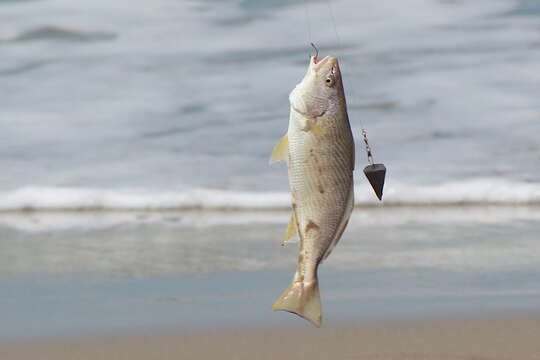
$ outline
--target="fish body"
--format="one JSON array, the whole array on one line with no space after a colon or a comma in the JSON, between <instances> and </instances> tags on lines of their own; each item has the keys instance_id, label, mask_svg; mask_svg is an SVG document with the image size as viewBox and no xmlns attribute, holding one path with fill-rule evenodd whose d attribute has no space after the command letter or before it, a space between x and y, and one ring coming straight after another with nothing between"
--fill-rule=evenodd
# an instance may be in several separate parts
<instances>
[{"instance_id":1,"label":"fish body","mask_svg":"<svg viewBox=\"0 0 540 360\"><path fill-rule=\"evenodd\" d=\"M299 249L297 269L291 284L283 293L273 306L271 310L282 310L294 313L310 321L318 327L321 323L321 312L317 273L319 265L330 253L339 240L346 227L353 208L354 200L353 182L354 158L354 142L348 118L346 104L341 76L337 59L328 56L318 62L317 57L312 57L305 77L295 88L289 96L291 108L288 132L277 144L272 154L271 161L287 160L293 211L285 237L284 243L293 235L297 235L299 239Z\"/></svg>"}]
</instances>

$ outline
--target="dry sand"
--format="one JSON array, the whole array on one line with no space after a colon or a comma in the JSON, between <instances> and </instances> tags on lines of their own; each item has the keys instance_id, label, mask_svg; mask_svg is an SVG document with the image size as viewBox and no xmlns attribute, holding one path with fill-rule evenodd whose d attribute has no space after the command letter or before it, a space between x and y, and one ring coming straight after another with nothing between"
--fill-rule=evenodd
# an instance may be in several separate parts
<instances>
[{"instance_id":1,"label":"dry sand","mask_svg":"<svg viewBox=\"0 0 540 360\"><path fill-rule=\"evenodd\" d=\"M221 331L192 334L175 334L117 335L104 337L11 344L0 345L0 360L83 360L120 359L124 360L201 359L311 359L368 359L387 360L438 359L442 360L459 359L481 360L490 359L540 359L540 316L535 316L501 317L486 319L462 319L413 321L394 323L382 323L358 326L325 327L321 329L302 327L295 329L260 329Z\"/></svg>"}]
</instances>

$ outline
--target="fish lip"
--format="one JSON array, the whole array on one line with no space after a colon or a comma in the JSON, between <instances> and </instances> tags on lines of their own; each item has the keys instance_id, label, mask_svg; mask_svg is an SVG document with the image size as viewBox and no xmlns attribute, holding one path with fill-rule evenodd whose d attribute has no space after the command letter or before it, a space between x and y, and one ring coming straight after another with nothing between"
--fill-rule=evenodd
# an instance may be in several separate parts
<instances>
[{"instance_id":1,"label":"fish lip","mask_svg":"<svg viewBox=\"0 0 540 360\"><path fill-rule=\"evenodd\" d=\"M325 56L323 59L319 60L316 56L312 56L311 58L310 65L313 69L318 70L319 70L323 68L327 68L333 72L334 74L339 72L339 67L338 63L337 58L336 58L329 56Z\"/></svg>"},{"instance_id":2,"label":"fish lip","mask_svg":"<svg viewBox=\"0 0 540 360\"><path fill-rule=\"evenodd\" d=\"M330 59L334 59L333 58L329 56L325 56L323 59L319 60L317 56L312 56L311 59L311 64L314 65L320 66Z\"/></svg>"}]
</instances>

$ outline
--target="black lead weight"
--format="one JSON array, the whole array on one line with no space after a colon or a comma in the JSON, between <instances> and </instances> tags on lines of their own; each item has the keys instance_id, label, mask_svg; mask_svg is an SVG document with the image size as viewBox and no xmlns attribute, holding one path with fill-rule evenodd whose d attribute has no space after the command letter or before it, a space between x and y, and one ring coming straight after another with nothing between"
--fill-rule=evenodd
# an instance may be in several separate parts
<instances>
[{"instance_id":1,"label":"black lead weight","mask_svg":"<svg viewBox=\"0 0 540 360\"><path fill-rule=\"evenodd\" d=\"M376 194L379 200L382 201L384 184L385 183L386 167L382 164L372 164L365 167L363 171L368 180Z\"/></svg>"}]
</instances>

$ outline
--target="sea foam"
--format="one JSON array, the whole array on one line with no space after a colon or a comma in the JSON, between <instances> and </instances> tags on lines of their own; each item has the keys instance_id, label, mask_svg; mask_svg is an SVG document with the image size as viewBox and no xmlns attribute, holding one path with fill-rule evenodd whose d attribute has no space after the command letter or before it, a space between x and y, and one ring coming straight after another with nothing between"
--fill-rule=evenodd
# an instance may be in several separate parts
<instances>
[{"instance_id":1,"label":"sea foam","mask_svg":"<svg viewBox=\"0 0 540 360\"><path fill-rule=\"evenodd\" d=\"M290 195L286 192L257 192L210 189L160 190L141 188L109 189L29 186L0 194L0 211L45 210L63 210L67 211L84 210L190 210L194 209L209 210L274 210L290 208ZM398 184L386 184L383 205L466 205L471 204L514 205L527 205L540 204L540 183L511 182L507 180L487 179L476 179L465 181L456 181L430 185ZM356 184L355 201L357 206L370 206L379 204L368 183Z\"/></svg>"}]
</instances>

